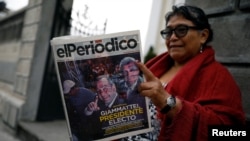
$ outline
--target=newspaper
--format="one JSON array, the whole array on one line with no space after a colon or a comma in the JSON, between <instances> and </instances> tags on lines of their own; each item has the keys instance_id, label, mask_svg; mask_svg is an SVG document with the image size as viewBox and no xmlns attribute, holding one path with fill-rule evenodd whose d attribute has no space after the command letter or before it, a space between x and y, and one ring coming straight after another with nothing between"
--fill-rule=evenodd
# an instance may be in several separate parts
<instances>
[{"instance_id":1,"label":"newspaper","mask_svg":"<svg viewBox=\"0 0 250 141\"><path fill-rule=\"evenodd\" d=\"M140 83L144 80L141 72L135 64L135 61L142 61L140 34L139 30L130 31L115 33L90 37L83 37L65 36L53 38L51 41L52 51L54 56L56 69L66 118L69 132L69 136L72 141L82 141L95 140L102 141L113 140L129 136L135 135L152 131L151 122L148 106L149 102L148 99L139 94L137 88Z\"/></svg>"}]
</instances>

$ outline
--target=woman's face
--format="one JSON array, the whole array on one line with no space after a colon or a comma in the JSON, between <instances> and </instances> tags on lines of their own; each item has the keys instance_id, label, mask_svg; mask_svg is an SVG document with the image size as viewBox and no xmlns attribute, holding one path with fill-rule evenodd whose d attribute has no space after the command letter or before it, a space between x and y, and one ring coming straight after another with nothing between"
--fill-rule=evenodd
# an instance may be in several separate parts
<instances>
[{"instance_id":1,"label":"woman's face","mask_svg":"<svg viewBox=\"0 0 250 141\"><path fill-rule=\"evenodd\" d=\"M166 39L166 44L168 51L170 55L175 61L176 62L183 64L187 63L186 62L197 54L198 54L202 45L203 44L204 44L207 38L208 30L203 30L189 29L186 35L182 37L177 37L175 33L173 32L170 38ZM169 20L166 26L166 28L174 29L175 28L179 25L184 25L194 27L195 25L190 21L184 18L183 16L179 15L173 15Z\"/></svg>"}]
</instances>

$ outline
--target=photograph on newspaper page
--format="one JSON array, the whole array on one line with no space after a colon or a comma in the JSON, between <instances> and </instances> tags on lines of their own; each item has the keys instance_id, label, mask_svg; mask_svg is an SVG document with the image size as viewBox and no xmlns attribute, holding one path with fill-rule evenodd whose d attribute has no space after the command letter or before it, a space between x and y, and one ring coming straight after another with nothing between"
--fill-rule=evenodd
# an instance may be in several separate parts
<instances>
[{"instance_id":1,"label":"photograph on newspaper page","mask_svg":"<svg viewBox=\"0 0 250 141\"><path fill-rule=\"evenodd\" d=\"M140 34L139 30L134 31L130 31L108 34L89 37L83 37L65 36L53 38L51 42L60 89L69 132L69 137L74 141L75 139L80 141L97 140L112 140L148 132L152 130L148 106L148 99L140 95L137 89L138 85L144 81L142 73L134 62L138 61L142 62Z\"/></svg>"}]
</instances>

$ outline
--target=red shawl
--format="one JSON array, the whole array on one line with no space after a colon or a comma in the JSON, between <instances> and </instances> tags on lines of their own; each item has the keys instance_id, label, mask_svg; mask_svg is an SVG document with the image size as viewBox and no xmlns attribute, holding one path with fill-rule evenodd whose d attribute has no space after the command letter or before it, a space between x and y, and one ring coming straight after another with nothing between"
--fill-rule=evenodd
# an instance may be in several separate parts
<instances>
[{"instance_id":1,"label":"red shawl","mask_svg":"<svg viewBox=\"0 0 250 141\"><path fill-rule=\"evenodd\" d=\"M159 141L164 141L168 140L175 141L206 141L208 137L208 125L242 125L245 121L245 117L242 106L241 97L241 93L237 85L228 70L219 63L215 61L213 47L207 47L204 51L189 61L169 83L166 89L167 92L178 97L182 102L182 110L175 116L170 125L166 125L168 120L165 115L159 115L162 121L161 130L159 137ZM152 59L145 65L153 72L155 76L159 77L168 70L171 62L171 59L167 52L161 55Z\"/></svg>"}]
</instances>

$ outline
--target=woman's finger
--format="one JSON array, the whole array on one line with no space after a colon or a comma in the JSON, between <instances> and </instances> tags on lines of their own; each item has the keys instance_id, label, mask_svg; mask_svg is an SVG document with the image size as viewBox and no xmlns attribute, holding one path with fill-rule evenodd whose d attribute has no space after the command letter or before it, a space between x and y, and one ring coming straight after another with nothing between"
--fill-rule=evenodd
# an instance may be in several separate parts
<instances>
[{"instance_id":1,"label":"woman's finger","mask_svg":"<svg viewBox=\"0 0 250 141\"><path fill-rule=\"evenodd\" d=\"M154 75L143 63L139 62L137 62L137 65L142 72L143 72L144 76L147 81L153 81L158 79L154 76Z\"/></svg>"}]
</instances>

